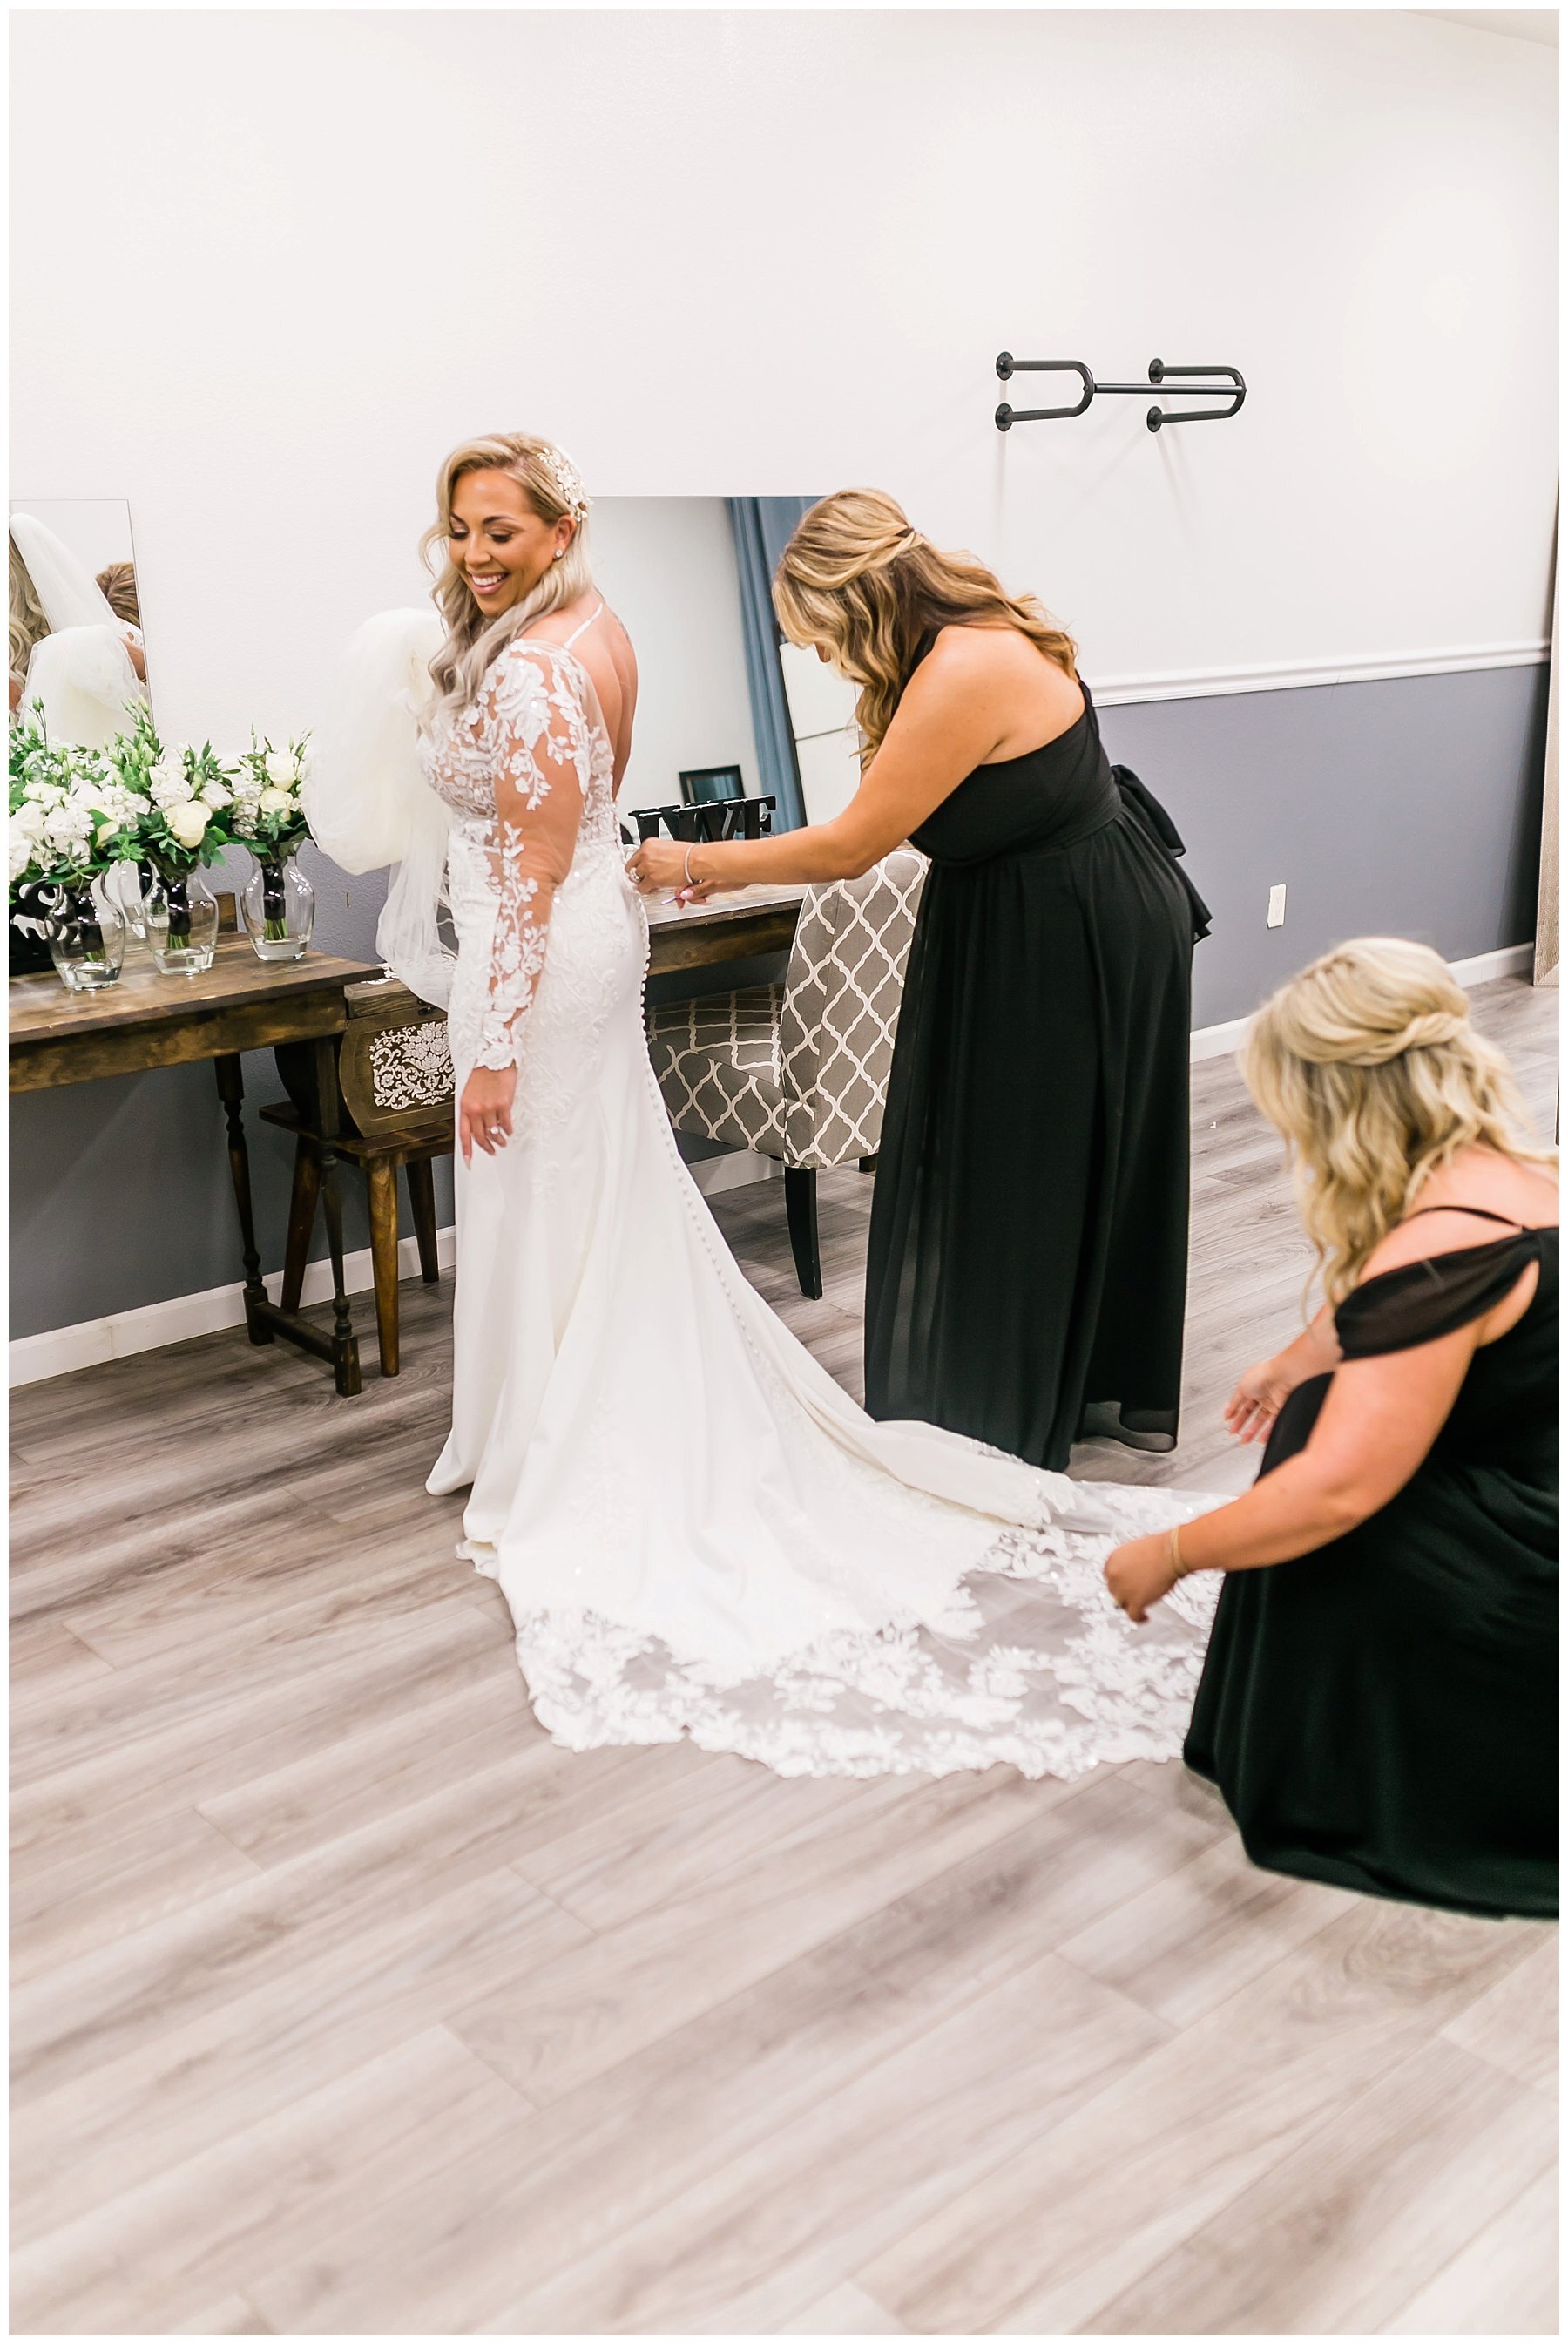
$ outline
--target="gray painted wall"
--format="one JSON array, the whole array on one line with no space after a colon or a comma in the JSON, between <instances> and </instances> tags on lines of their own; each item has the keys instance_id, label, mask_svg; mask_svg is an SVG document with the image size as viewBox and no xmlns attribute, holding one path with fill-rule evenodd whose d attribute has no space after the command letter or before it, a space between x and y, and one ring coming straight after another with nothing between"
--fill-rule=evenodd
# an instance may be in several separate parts
<instances>
[{"instance_id":1,"label":"gray painted wall","mask_svg":"<svg viewBox=\"0 0 1568 2344\"><path fill-rule=\"evenodd\" d=\"M1527 941L1533 935L1549 670L1540 665L1111 707L1101 712L1102 736L1111 758L1134 769L1171 813L1187 845L1187 865L1213 914L1213 931L1194 955L1194 1024L1200 1027L1243 1016L1293 971L1335 943L1357 935L1391 933L1417 937L1455 960ZM1272 932L1265 925L1269 887L1287 884L1286 924Z\"/></svg>"},{"instance_id":2,"label":"gray painted wall","mask_svg":"<svg viewBox=\"0 0 1568 2344\"><path fill-rule=\"evenodd\" d=\"M1242 1015L1293 969L1343 936L1381 931L1417 935L1454 959L1526 941L1533 935L1548 676L1543 666L1131 705L1101 712L1110 754L1133 768L1169 809L1187 842L1189 867L1214 913L1214 932L1196 953L1194 1023L1206 1026ZM241 1274L220 1111L210 1068L203 1065L22 1096L13 1102L11 1134L11 1335L20 1337L236 1281ZM326 949L372 960L381 878L348 879L309 849L305 863L318 889L317 939ZM253 1187L265 1268L280 1267L292 1154L286 1135L250 1117ZM268 1054L246 1058L246 1098L256 1103L283 1096ZM367 1244L362 1186L350 1170L345 1181L347 1243ZM1272 932L1265 924L1268 887L1282 880L1288 888L1286 925ZM722 984L758 982L773 970L753 964L708 975ZM451 1219L449 1167L437 1166L439 1217ZM655 998L690 988L683 979L663 981Z\"/></svg>"}]
</instances>

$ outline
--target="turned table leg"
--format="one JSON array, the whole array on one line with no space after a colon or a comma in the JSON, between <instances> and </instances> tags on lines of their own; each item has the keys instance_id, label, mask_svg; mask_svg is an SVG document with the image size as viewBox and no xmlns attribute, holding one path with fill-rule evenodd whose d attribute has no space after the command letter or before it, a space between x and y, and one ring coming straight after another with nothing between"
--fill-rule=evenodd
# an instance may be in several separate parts
<instances>
[{"instance_id":1,"label":"turned table leg","mask_svg":"<svg viewBox=\"0 0 1568 2344\"><path fill-rule=\"evenodd\" d=\"M438 1243L433 1167L429 1157L408 1160L405 1167L421 1272L425 1283L436 1284L439 1281Z\"/></svg>"},{"instance_id":2,"label":"turned table leg","mask_svg":"<svg viewBox=\"0 0 1568 2344\"><path fill-rule=\"evenodd\" d=\"M214 1059L216 1086L226 1116L229 1162L241 1232L245 1304L248 1334L253 1343L262 1345L272 1342L273 1333L256 1316L255 1305L266 1299L255 1232L246 1142L243 1119L243 1076L239 1055L221 1055Z\"/></svg>"},{"instance_id":3,"label":"turned table leg","mask_svg":"<svg viewBox=\"0 0 1568 2344\"><path fill-rule=\"evenodd\" d=\"M372 1261L381 1375L393 1377L399 1372L398 1333L398 1255L397 1166L395 1157L373 1158L367 1164Z\"/></svg>"},{"instance_id":4,"label":"turned table leg","mask_svg":"<svg viewBox=\"0 0 1568 2344\"><path fill-rule=\"evenodd\" d=\"M300 1308L319 1195L319 1167L317 1148L307 1137L301 1135L297 1145L280 1306L286 1312L297 1312Z\"/></svg>"},{"instance_id":5,"label":"turned table leg","mask_svg":"<svg viewBox=\"0 0 1568 2344\"><path fill-rule=\"evenodd\" d=\"M353 1396L361 1390L360 1367L345 1282L342 1211L336 1141L339 1125L337 1056L332 1036L321 1036L313 1045L316 1127L321 1141L318 1176L334 1278L332 1353L336 1388L340 1396Z\"/></svg>"}]
</instances>

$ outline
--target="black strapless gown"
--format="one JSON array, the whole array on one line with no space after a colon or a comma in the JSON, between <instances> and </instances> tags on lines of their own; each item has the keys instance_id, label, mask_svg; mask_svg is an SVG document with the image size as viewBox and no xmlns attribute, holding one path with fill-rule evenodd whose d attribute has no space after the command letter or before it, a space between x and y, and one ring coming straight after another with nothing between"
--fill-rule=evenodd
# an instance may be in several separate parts
<instances>
[{"instance_id":1,"label":"black strapless gown","mask_svg":"<svg viewBox=\"0 0 1568 2344\"><path fill-rule=\"evenodd\" d=\"M1230 1574L1223 1586L1185 1749L1188 1766L1219 1784L1252 1861L1263 1867L1392 1898L1487 1915L1554 1917L1557 1910L1557 1491L1558 1233L1543 1228L1418 1262L1369 1280L1341 1305L1335 1322L1346 1358L1372 1356L1432 1341L1497 1306L1533 1258L1540 1263L1537 1293L1515 1328L1478 1351L1431 1454L1391 1503L1343 1538L1288 1563ZM1306 1447L1332 1377L1302 1384L1280 1411L1260 1470L1267 1473Z\"/></svg>"},{"instance_id":2,"label":"black strapless gown","mask_svg":"<svg viewBox=\"0 0 1568 2344\"><path fill-rule=\"evenodd\" d=\"M918 1419L979 1438L1044 1468L1063 1469L1089 1403L1111 1404L1105 1425L1169 1447L1178 1422L1188 1244L1191 957L1208 915L1175 862L1181 841L1134 775L1109 764L1088 692L1083 715L1068 732L1033 753L978 768L912 836L931 861L910 949L880 1147L869 1237L866 1320L866 1406L876 1419Z\"/></svg>"}]
</instances>

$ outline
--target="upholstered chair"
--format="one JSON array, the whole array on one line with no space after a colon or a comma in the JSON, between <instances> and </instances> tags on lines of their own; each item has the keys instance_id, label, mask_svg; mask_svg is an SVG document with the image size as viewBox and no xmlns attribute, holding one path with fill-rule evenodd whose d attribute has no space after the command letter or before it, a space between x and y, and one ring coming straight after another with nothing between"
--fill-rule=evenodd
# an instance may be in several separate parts
<instances>
[{"instance_id":1,"label":"upholstered chair","mask_svg":"<svg viewBox=\"0 0 1568 2344\"><path fill-rule=\"evenodd\" d=\"M906 846L860 877L812 887L804 899L784 984L705 996L655 1008L649 1021L649 1052L673 1125L678 1131L782 1160L789 1228L801 1291L813 1298L822 1292L817 1220L816 1174L857 1160L869 1171L878 1150L908 953L926 866L923 857Z\"/></svg>"}]
</instances>

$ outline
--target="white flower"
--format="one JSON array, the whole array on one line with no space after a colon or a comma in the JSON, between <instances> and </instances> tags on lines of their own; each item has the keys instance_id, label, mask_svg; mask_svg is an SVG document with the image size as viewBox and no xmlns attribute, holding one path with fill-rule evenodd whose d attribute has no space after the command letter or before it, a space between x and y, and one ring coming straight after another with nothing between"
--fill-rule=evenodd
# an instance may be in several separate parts
<instances>
[{"instance_id":1,"label":"white flower","mask_svg":"<svg viewBox=\"0 0 1568 2344\"><path fill-rule=\"evenodd\" d=\"M18 835L35 843L43 836L45 825L45 810L35 800L30 799L23 803L11 817L11 831L14 841Z\"/></svg>"},{"instance_id":2,"label":"white flower","mask_svg":"<svg viewBox=\"0 0 1568 2344\"><path fill-rule=\"evenodd\" d=\"M148 777L150 793L155 804L165 811L189 799L191 791L182 761L166 758L154 767Z\"/></svg>"},{"instance_id":3,"label":"white flower","mask_svg":"<svg viewBox=\"0 0 1568 2344\"><path fill-rule=\"evenodd\" d=\"M268 751L265 762L268 781L273 786L287 789L297 784L299 776L297 762L291 753L281 751Z\"/></svg>"},{"instance_id":4,"label":"white flower","mask_svg":"<svg viewBox=\"0 0 1568 2344\"><path fill-rule=\"evenodd\" d=\"M293 793L288 790L281 787L270 786L262 792L258 803L258 810L262 814L285 813L292 810L294 805Z\"/></svg>"},{"instance_id":5,"label":"white flower","mask_svg":"<svg viewBox=\"0 0 1568 2344\"><path fill-rule=\"evenodd\" d=\"M233 793L226 783L215 775L204 777L200 784L200 794L203 802L214 811L219 811L232 803Z\"/></svg>"},{"instance_id":6,"label":"white flower","mask_svg":"<svg viewBox=\"0 0 1568 2344\"><path fill-rule=\"evenodd\" d=\"M63 787L48 780L32 780L25 784L24 793L25 798L42 806L55 804L63 802L65 793Z\"/></svg>"},{"instance_id":7,"label":"white flower","mask_svg":"<svg viewBox=\"0 0 1568 2344\"><path fill-rule=\"evenodd\" d=\"M9 882L14 885L33 861L33 842L30 836L19 827L18 818L13 815L8 825L9 854Z\"/></svg>"},{"instance_id":8,"label":"white flower","mask_svg":"<svg viewBox=\"0 0 1568 2344\"><path fill-rule=\"evenodd\" d=\"M64 850L85 845L91 831L91 817L88 810L78 803L67 802L50 810L45 818L45 836L52 845Z\"/></svg>"},{"instance_id":9,"label":"white flower","mask_svg":"<svg viewBox=\"0 0 1568 2344\"><path fill-rule=\"evenodd\" d=\"M193 850L200 844L207 828L209 817L207 808L196 800L189 798L166 809L166 819L170 831L180 845Z\"/></svg>"}]
</instances>

